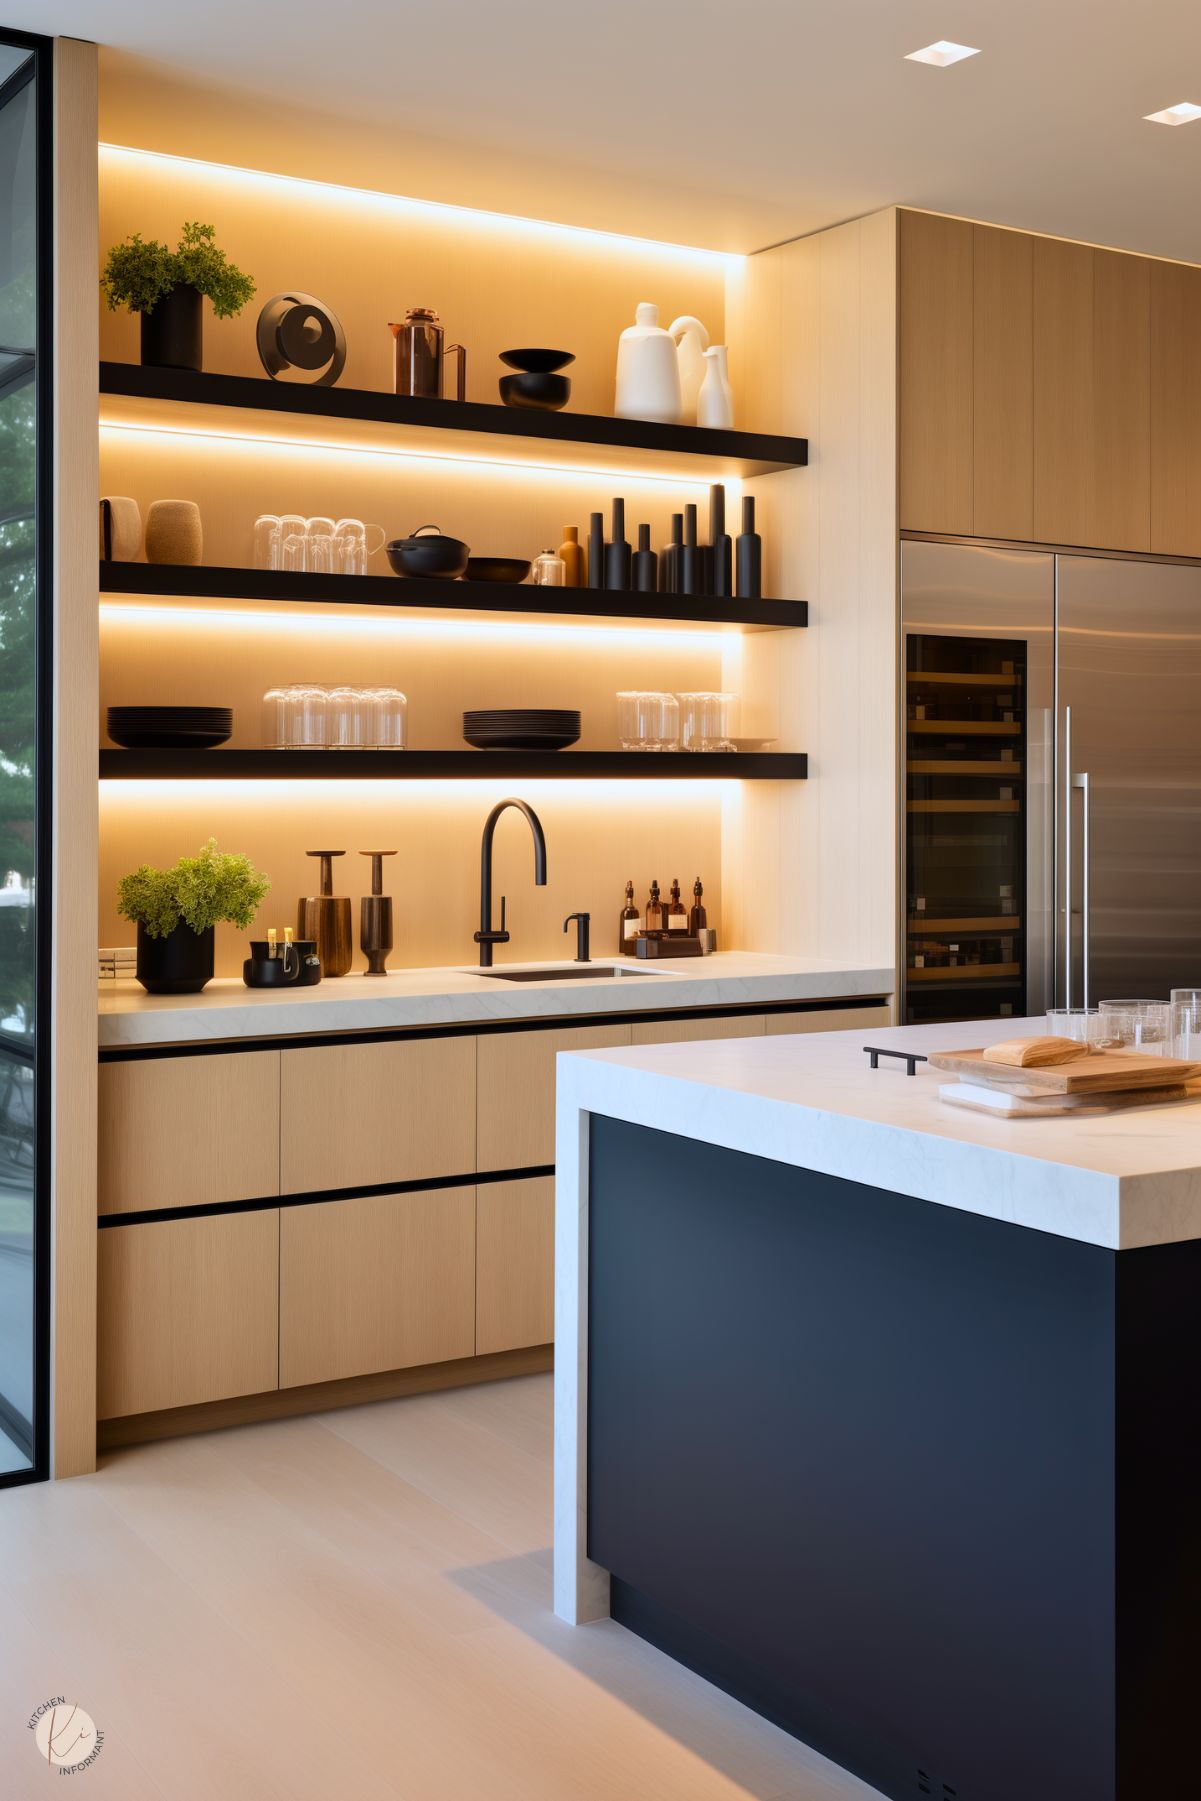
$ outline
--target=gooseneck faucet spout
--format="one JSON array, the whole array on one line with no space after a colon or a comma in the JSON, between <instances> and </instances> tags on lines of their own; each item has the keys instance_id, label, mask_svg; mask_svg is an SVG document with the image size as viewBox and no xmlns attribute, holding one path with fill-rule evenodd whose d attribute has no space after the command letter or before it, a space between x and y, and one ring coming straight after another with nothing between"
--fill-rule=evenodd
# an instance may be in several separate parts
<instances>
[{"instance_id":1,"label":"gooseneck faucet spout","mask_svg":"<svg viewBox=\"0 0 1201 1801\"><path fill-rule=\"evenodd\" d=\"M510 935L506 928L506 897L501 896L501 916L499 929L494 929L492 923L492 872L493 844L497 823L506 809L514 808L524 815L530 827L534 842L534 877L536 885L545 886L547 879L546 843L542 825L533 809L521 799L510 797L498 802L488 816L483 830L481 848L480 928L473 937L480 948L479 963L480 968L490 968L493 963L493 948L495 944L509 942Z\"/></svg>"}]
</instances>

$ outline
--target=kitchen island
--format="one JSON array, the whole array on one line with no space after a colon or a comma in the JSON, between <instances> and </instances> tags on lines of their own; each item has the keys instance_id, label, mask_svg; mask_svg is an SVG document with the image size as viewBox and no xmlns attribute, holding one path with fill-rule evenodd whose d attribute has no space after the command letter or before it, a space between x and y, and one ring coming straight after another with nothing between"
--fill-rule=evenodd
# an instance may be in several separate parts
<instances>
[{"instance_id":1,"label":"kitchen island","mask_svg":"<svg viewBox=\"0 0 1201 1801\"><path fill-rule=\"evenodd\" d=\"M938 1072L885 1061L872 1072L863 1045L925 1050L987 1044L998 1030L980 1023L588 1052L559 1059L557 1132L555 1610L572 1622L610 1615L895 1798L930 1794L945 1801L1120 1801L1195 1789L1192 1711L1201 1657L1201 1099L1076 1118L996 1119L940 1102Z\"/></svg>"}]
</instances>

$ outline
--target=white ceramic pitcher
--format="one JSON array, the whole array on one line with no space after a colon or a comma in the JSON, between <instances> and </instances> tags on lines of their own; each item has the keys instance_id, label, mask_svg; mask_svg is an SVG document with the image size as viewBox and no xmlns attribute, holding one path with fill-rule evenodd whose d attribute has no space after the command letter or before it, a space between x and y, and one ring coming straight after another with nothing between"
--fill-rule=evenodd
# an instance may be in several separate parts
<instances>
[{"instance_id":1,"label":"white ceramic pitcher","mask_svg":"<svg viewBox=\"0 0 1201 1801\"><path fill-rule=\"evenodd\" d=\"M653 303L642 302L636 306L636 323L622 331L618 346L614 413L618 417L676 424L682 420L681 385L676 343L671 334L659 325L659 308Z\"/></svg>"}]
</instances>

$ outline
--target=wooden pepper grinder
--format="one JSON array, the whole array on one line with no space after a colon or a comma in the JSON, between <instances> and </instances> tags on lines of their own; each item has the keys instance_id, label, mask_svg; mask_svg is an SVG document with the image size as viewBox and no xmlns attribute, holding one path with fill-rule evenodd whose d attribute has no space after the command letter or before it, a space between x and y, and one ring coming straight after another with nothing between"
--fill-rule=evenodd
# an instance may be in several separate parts
<instances>
[{"instance_id":1,"label":"wooden pepper grinder","mask_svg":"<svg viewBox=\"0 0 1201 1801\"><path fill-rule=\"evenodd\" d=\"M321 858L320 894L299 900L296 937L301 940L315 940L323 975L330 977L342 976L350 969L353 957L350 898L333 896L332 883L332 858L345 855L343 850L309 850L306 855Z\"/></svg>"},{"instance_id":2,"label":"wooden pepper grinder","mask_svg":"<svg viewBox=\"0 0 1201 1801\"><path fill-rule=\"evenodd\" d=\"M397 855L395 850L360 851L363 856L372 859L371 894L361 898L360 927L360 946L369 963L365 974L381 976L386 974L386 956L394 948L392 898L383 894L382 883L382 858Z\"/></svg>"}]
</instances>

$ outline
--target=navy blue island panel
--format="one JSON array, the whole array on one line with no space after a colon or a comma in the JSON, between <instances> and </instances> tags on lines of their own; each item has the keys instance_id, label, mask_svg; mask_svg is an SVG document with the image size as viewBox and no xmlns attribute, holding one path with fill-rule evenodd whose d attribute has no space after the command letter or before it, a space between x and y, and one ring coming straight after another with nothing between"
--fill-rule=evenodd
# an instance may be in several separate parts
<instances>
[{"instance_id":1,"label":"navy blue island panel","mask_svg":"<svg viewBox=\"0 0 1201 1801\"><path fill-rule=\"evenodd\" d=\"M898 1801L1147 1801L1201 1794L1196 1717L1201 1681L1201 1243L1116 1252L593 1115L589 1160L588 1553L612 1574L613 1617Z\"/></svg>"}]
</instances>

